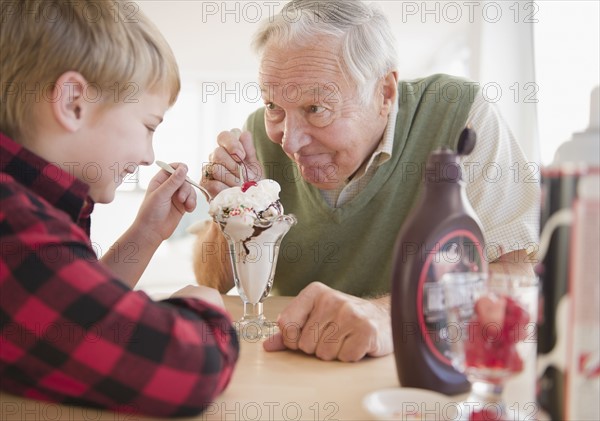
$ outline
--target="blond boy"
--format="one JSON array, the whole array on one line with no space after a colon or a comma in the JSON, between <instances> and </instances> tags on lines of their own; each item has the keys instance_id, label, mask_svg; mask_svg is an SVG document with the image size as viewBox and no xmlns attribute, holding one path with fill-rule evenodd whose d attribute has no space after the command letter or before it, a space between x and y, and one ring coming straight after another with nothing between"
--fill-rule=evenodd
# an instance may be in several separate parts
<instances>
[{"instance_id":1,"label":"blond boy","mask_svg":"<svg viewBox=\"0 0 600 421\"><path fill-rule=\"evenodd\" d=\"M158 31L131 2L109 1L30 0L1 2L0 51L1 106L0 111L0 390L31 398L165 416L197 415L227 386L240 348L219 294L210 288L186 287L165 301L155 302L142 292L132 290L159 245L172 234L183 215L196 207L196 194L184 180L188 169L180 163L173 176L161 171L153 178L135 221L110 251L98 260L89 239L90 217L94 204L112 202L117 186L139 165L150 165L154 160L152 136L168 108L174 103L180 88L178 69L172 51ZM125 247L136 255L121 253Z\"/></svg>"}]
</instances>

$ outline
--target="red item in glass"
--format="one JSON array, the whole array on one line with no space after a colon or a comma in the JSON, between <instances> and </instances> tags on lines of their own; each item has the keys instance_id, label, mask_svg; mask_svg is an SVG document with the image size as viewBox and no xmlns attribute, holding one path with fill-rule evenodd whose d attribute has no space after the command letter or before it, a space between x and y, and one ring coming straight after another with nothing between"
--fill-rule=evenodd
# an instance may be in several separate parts
<instances>
[{"instance_id":1,"label":"red item in glass","mask_svg":"<svg viewBox=\"0 0 600 421\"><path fill-rule=\"evenodd\" d=\"M517 343L526 339L527 335L527 326L529 319L527 312L514 300L510 298L495 298L483 297L475 304L475 314L469 328L469 339L465 344L465 350L466 366L476 368L500 369L512 372L520 372L523 368L523 362L518 353L516 347Z\"/></svg>"},{"instance_id":2,"label":"red item in glass","mask_svg":"<svg viewBox=\"0 0 600 421\"><path fill-rule=\"evenodd\" d=\"M498 414L497 411L488 409L483 409L481 410L474 410L470 415L469 420L472 421L504 421L504 418L498 418Z\"/></svg>"}]
</instances>

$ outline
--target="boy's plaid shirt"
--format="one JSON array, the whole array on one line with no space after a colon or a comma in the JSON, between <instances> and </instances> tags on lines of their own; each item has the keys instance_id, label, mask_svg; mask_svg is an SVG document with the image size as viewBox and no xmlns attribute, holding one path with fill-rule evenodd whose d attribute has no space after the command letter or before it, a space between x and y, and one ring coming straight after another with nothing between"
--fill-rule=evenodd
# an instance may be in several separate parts
<instances>
[{"instance_id":1,"label":"boy's plaid shirt","mask_svg":"<svg viewBox=\"0 0 600 421\"><path fill-rule=\"evenodd\" d=\"M161 416L180 416L197 414L227 386L239 353L239 344L229 318L222 310L197 299L172 299L156 302L140 291L133 291L115 277L108 268L97 259L89 238L90 216L94 204L87 196L88 186L54 165L47 162L0 133L0 390L31 398Z\"/></svg>"}]
</instances>

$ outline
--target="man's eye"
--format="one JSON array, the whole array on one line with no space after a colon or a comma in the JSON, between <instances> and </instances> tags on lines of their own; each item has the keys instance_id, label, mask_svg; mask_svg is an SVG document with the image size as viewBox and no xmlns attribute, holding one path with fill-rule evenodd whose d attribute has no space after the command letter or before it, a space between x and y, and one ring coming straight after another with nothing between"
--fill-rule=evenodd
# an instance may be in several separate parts
<instances>
[{"instance_id":1,"label":"man's eye","mask_svg":"<svg viewBox=\"0 0 600 421\"><path fill-rule=\"evenodd\" d=\"M265 104L265 106L268 110L272 110L276 109L276 105L274 104L275 103L269 102Z\"/></svg>"},{"instance_id":2,"label":"man's eye","mask_svg":"<svg viewBox=\"0 0 600 421\"><path fill-rule=\"evenodd\" d=\"M148 131L153 133L154 131L155 133L156 128L151 126L146 125L146 127Z\"/></svg>"},{"instance_id":3,"label":"man's eye","mask_svg":"<svg viewBox=\"0 0 600 421\"><path fill-rule=\"evenodd\" d=\"M326 110L326 108L322 106L315 105L311 105L309 109L310 113L320 113Z\"/></svg>"}]
</instances>

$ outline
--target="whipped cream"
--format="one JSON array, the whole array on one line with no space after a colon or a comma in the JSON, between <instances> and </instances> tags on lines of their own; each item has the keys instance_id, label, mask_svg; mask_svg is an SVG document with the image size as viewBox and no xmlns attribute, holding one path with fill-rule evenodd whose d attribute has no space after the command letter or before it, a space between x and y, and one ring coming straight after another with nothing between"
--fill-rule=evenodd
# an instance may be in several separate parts
<instances>
[{"instance_id":1,"label":"whipped cream","mask_svg":"<svg viewBox=\"0 0 600 421\"><path fill-rule=\"evenodd\" d=\"M210 201L209 214L221 222L232 217L240 216L240 223L251 226L258 220L263 220L283 214L283 208L279 200L280 185L276 181L269 179L259 181L246 189L238 186L233 187L223 190Z\"/></svg>"}]
</instances>

